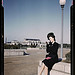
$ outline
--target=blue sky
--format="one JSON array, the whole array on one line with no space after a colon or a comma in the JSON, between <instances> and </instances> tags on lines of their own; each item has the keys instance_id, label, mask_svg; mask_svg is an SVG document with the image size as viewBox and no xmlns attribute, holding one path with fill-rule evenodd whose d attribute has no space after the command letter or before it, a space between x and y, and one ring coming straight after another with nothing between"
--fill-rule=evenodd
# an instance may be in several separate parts
<instances>
[{"instance_id":1,"label":"blue sky","mask_svg":"<svg viewBox=\"0 0 75 75\"><path fill-rule=\"evenodd\" d=\"M4 12L4 42L6 37L7 37L7 41L17 40L20 41L24 41L24 38L32 38L39 39L44 42L47 41L47 34L50 32L54 32L54 33L56 37L56 41L59 43L61 43L61 15L62 13L61 8L59 2L59 0L3 0ZM66 3L64 9L64 23L63 30L64 28L63 33L63 43L70 43L70 7L72 3L72 0L66 0Z\"/></svg>"}]
</instances>

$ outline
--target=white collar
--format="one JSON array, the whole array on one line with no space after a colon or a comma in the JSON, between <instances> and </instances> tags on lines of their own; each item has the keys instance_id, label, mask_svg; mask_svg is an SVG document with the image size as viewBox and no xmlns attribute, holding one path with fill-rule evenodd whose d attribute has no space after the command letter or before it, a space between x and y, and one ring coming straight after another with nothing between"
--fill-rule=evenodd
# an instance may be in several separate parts
<instances>
[{"instance_id":1,"label":"white collar","mask_svg":"<svg viewBox=\"0 0 75 75\"><path fill-rule=\"evenodd\" d=\"M52 44L56 43L54 42L56 41L52 42Z\"/></svg>"}]
</instances>

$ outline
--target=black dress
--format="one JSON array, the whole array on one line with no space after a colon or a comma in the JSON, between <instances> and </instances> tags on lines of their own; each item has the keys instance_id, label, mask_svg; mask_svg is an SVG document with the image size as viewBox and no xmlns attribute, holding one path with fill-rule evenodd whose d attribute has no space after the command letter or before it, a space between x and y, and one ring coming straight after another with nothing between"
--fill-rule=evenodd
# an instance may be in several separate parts
<instances>
[{"instance_id":1,"label":"black dress","mask_svg":"<svg viewBox=\"0 0 75 75\"><path fill-rule=\"evenodd\" d=\"M54 64L58 62L58 58L57 51L58 53L59 44L56 42L55 41L53 45L50 41L50 43L46 45L46 52L49 53L45 56L47 57L51 57L51 59L44 59L42 62L47 66L49 70L51 70Z\"/></svg>"}]
</instances>

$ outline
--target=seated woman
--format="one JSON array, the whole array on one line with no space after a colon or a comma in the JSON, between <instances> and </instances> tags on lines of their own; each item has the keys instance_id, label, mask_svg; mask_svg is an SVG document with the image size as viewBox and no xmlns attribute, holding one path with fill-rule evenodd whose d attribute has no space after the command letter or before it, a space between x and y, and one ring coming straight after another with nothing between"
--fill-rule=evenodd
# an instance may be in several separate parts
<instances>
[{"instance_id":1,"label":"seated woman","mask_svg":"<svg viewBox=\"0 0 75 75\"><path fill-rule=\"evenodd\" d=\"M62 60L63 59L58 59L58 54L57 54L59 46L60 45L56 42L54 33L49 33L47 36L47 37L49 41L49 42L50 43L46 42L46 52L48 53L45 58L42 62L43 64L41 69L39 75L42 75L43 70L45 69L45 75L49 75L51 73L49 73L51 70L54 64Z\"/></svg>"}]
</instances>

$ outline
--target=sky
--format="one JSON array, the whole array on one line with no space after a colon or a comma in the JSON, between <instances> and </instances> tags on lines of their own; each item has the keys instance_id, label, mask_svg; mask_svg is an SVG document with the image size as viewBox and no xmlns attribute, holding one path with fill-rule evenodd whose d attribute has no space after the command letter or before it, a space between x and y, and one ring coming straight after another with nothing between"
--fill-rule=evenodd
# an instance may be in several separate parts
<instances>
[{"instance_id":1,"label":"sky","mask_svg":"<svg viewBox=\"0 0 75 75\"><path fill-rule=\"evenodd\" d=\"M47 35L48 33L53 32L55 34L56 40L59 43L61 43L61 27L62 23L61 22L62 12L61 7L59 3L59 0L3 0L4 14L4 43L6 38L7 38L7 42L9 42L13 40L24 41L24 38L39 39L43 42L49 41L47 39ZM70 45L70 8L72 4L72 0L66 0L66 3L64 7L63 16L64 20L63 18L63 43L69 43Z\"/></svg>"}]
</instances>

